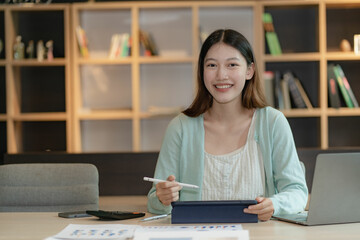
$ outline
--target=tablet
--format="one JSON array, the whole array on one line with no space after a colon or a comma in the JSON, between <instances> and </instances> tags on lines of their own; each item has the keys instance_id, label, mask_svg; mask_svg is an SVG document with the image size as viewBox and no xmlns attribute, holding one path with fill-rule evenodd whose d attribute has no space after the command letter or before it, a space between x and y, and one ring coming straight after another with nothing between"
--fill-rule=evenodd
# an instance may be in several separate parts
<instances>
[{"instance_id":1,"label":"tablet","mask_svg":"<svg viewBox=\"0 0 360 240\"><path fill-rule=\"evenodd\" d=\"M243 210L249 206L257 204L257 200L228 200L224 201L180 201L171 203L172 207L172 214L171 222L175 224L179 223L183 224L184 223L253 223L258 222L258 217L256 214L252 214L244 213Z\"/></svg>"}]
</instances>

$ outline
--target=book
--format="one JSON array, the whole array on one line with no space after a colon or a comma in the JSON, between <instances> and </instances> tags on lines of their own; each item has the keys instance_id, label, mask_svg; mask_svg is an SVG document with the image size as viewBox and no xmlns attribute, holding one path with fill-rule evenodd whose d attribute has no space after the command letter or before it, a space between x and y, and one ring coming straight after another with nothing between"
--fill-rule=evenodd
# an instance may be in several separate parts
<instances>
[{"instance_id":1,"label":"book","mask_svg":"<svg viewBox=\"0 0 360 240\"><path fill-rule=\"evenodd\" d=\"M290 71L286 71L288 72L285 72L283 77L285 81L287 81L289 85L289 89L290 95L296 108L307 108L307 107L299 89L296 83L295 78L291 72Z\"/></svg>"},{"instance_id":2,"label":"book","mask_svg":"<svg viewBox=\"0 0 360 240\"><path fill-rule=\"evenodd\" d=\"M143 30L139 30L139 34L140 42L145 51L144 55L147 56L154 56L158 55L158 52L157 47L153 38L151 34L144 31Z\"/></svg>"},{"instance_id":3,"label":"book","mask_svg":"<svg viewBox=\"0 0 360 240\"><path fill-rule=\"evenodd\" d=\"M85 30L83 29L79 26L77 26L76 29L76 35L79 48L81 56L85 58L89 57L88 44L88 43Z\"/></svg>"},{"instance_id":4,"label":"book","mask_svg":"<svg viewBox=\"0 0 360 240\"><path fill-rule=\"evenodd\" d=\"M273 107L275 107L274 84L274 72L270 71L265 71L264 74L264 78L263 76L264 82L264 87L266 100L269 105Z\"/></svg>"},{"instance_id":5,"label":"book","mask_svg":"<svg viewBox=\"0 0 360 240\"><path fill-rule=\"evenodd\" d=\"M353 104L355 108L358 108L359 106L358 102L349 84L347 79L341 66L337 64L335 67L337 68L339 74L342 79L344 85Z\"/></svg>"},{"instance_id":6,"label":"book","mask_svg":"<svg viewBox=\"0 0 360 240\"><path fill-rule=\"evenodd\" d=\"M352 108L354 107L353 103L350 97L344 84L343 80L340 75L338 68L334 65L332 67L334 73L336 77L336 78L339 88L344 100L347 107Z\"/></svg>"},{"instance_id":7,"label":"book","mask_svg":"<svg viewBox=\"0 0 360 240\"><path fill-rule=\"evenodd\" d=\"M283 95L284 105L284 109L291 109L291 104L290 97L289 86L288 82L284 79L282 79L281 82L281 86Z\"/></svg>"},{"instance_id":8,"label":"book","mask_svg":"<svg viewBox=\"0 0 360 240\"><path fill-rule=\"evenodd\" d=\"M271 55L281 55L282 53L282 51L278 37L274 27L272 16L270 13L264 13L263 16L263 24L265 32L265 36L268 47Z\"/></svg>"},{"instance_id":9,"label":"book","mask_svg":"<svg viewBox=\"0 0 360 240\"><path fill-rule=\"evenodd\" d=\"M281 110L285 108L284 104L283 95L281 87L281 73L279 71L275 71L274 84L275 107L276 108Z\"/></svg>"},{"instance_id":10,"label":"book","mask_svg":"<svg viewBox=\"0 0 360 240\"><path fill-rule=\"evenodd\" d=\"M118 58L121 57L125 57L129 56L129 47L130 49L129 42L130 36L128 33L125 33L121 34L114 34L111 39L111 42L109 52L109 58L112 59Z\"/></svg>"},{"instance_id":11,"label":"book","mask_svg":"<svg viewBox=\"0 0 360 240\"><path fill-rule=\"evenodd\" d=\"M300 80L297 78L295 78L295 82L297 86L304 101L307 108L312 109L313 107L311 102L305 90L302 85Z\"/></svg>"},{"instance_id":12,"label":"book","mask_svg":"<svg viewBox=\"0 0 360 240\"><path fill-rule=\"evenodd\" d=\"M327 68L328 87L328 94L329 102L329 106L333 108L340 108L341 106L341 104L339 94L336 77L334 72L333 69L334 65L330 64L329 64Z\"/></svg>"}]
</instances>

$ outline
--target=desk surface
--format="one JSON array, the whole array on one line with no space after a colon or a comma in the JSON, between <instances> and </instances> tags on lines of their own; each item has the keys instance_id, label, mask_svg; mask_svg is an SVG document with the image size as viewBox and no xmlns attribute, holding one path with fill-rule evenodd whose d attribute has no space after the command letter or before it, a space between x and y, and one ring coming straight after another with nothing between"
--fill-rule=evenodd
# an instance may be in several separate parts
<instances>
[{"instance_id":1,"label":"desk surface","mask_svg":"<svg viewBox=\"0 0 360 240\"><path fill-rule=\"evenodd\" d=\"M59 232L69 224L107 224L111 223L122 224L161 225L165 225L170 224L170 218L147 222L139 222L139 219L134 219L123 221L106 222L100 221L95 218L66 219L57 217L57 213L49 212L51 213L0 213L0 240L18 240L22 239L31 240L40 240L53 235ZM251 240L262 239L315 239L319 240L340 239L359 239L360 235L360 223L317 226L309 227L272 220L265 222L242 224L243 228L249 230ZM119 210L142 211L146 211L146 197L142 196L133 196L129 197L100 197L100 209L107 210ZM148 212L146 217L151 216Z\"/></svg>"}]
</instances>

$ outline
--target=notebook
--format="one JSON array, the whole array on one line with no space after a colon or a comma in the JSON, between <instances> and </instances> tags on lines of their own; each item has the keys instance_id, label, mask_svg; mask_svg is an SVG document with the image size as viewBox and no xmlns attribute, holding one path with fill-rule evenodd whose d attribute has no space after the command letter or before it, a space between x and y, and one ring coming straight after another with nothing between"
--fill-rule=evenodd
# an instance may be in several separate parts
<instances>
[{"instance_id":1,"label":"notebook","mask_svg":"<svg viewBox=\"0 0 360 240\"><path fill-rule=\"evenodd\" d=\"M356 153L336 153L320 154L317 156L315 168L311 195L310 199L308 212L298 213L300 214L283 215L273 216L280 220L286 221L309 226L316 225L360 222L360 209L359 205L360 193L360 152Z\"/></svg>"}]
</instances>

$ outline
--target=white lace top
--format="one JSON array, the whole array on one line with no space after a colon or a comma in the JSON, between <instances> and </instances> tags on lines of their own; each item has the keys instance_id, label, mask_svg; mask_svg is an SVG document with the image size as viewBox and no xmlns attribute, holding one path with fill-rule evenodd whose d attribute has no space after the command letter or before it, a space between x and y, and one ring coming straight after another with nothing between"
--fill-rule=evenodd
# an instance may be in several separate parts
<instances>
[{"instance_id":1,"label":"white lace top","mask_svg":"<svg viewBox=\"0 0 360 240\"><path fill-rule=\"evenodd\" d=\"M224 155L214 155L210 154L205 151L204 172L202 194L202 200L249 200L264 195L265 177L262 156L260 149L254 138L254 131L256 114L255 110L249 130L247 140L244 146L239 149Z\"/></svg>"}]
</instances>

